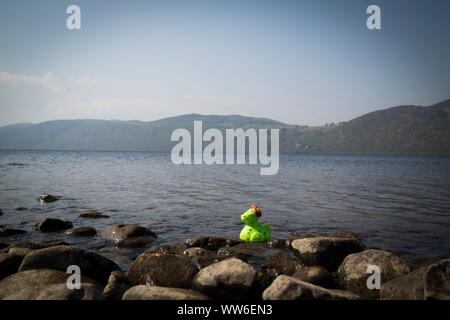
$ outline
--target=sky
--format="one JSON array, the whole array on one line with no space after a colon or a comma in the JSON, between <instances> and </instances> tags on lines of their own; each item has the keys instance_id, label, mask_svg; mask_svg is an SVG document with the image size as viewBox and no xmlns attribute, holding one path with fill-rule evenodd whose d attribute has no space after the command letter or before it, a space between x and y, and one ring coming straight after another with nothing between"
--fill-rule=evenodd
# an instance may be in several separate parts
<instances>
[{"instance_id":1,"label":"sky","mask_svg":"<svg viewBox=\"0 0 450 320\"><path fill-rule=\"evenodd\" d=\"M235 114L270 118L291 124L312 125L346 121L369 112L399 105L430 105L450 98L450 0L415 1L411 0L370 1L360 0L299 0L293 1L219 0L107 1L93 0L49 1L1 0L0 8L0 126L24 122L40 122L59 119L109 119L149 121L187 113L214 114ZM81 30L68 30L66 8L73 3L81 8ZM369 30L366 25L368 5L377 4L381 10L381 30Z\"/></svg>"}]
</instances>

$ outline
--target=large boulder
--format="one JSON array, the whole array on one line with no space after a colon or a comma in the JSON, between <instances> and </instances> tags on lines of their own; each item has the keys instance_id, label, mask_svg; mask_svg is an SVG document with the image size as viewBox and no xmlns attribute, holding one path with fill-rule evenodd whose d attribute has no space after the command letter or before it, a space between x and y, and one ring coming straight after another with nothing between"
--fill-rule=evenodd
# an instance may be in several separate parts
<instances>
[{"instance_id":1,"label":"large boulder","mask_svg":"<svg viewBox=\"0 0 450 320\"><path fill-rule=\"evenodd\" d=\"M6 253L2 253L4 254L0 254L0 279L2 279L8 276L17 272L20 265L23 259L23 256L21 256L14 254Z\"/></svg>"},{"instance_id":2,"label":"large boulder","mask_svg":"<svg viewBox=\"0 0 450 320\"><path fill-rule=\"evenodd\" d=\"M152 242L157 238L156 234L149 229L135 224L116 224L109 227L102 232L101 236L105 239L109 240L113 242L118 246L125 247L141 247L146 245Z\"/></svg>"},{"instance_id":3,"label":"large boulder","mask_svg":"<svg viewBox=\"0 0 450 320\"><path fill-rule=\"evenodd\" d=\"M169 244L156 246L149 249L145 251L145 253L152 254L152 253L167 254L172 254L181 255L187 248L186 244L184 243L179 243L175 244Z\"/></svg>"},{"instance_id":4,"label":"large boulder","mask_svg":"<svg viewBox=\"0 0 450 320\"><path fill-rule=\"evenodd\" d=\"M382 283L380 293L380 298L387 300L423 300L424 296L424 277L428 268L429 267L422 267L411 272L407 274L394 279L385 283Z\"/></svg>"},{"instance_id":5,"label":"large boulder","mask_svg":"<svg viewBox=\"0 0 450 320\"><path fill-rule=\"evenodd\" d=\"M333 279L331 273L324 268L319 266L313 266L309 267L303 268L298 271L291 276L299 280L323 287L330 287L334 286Z\"/></svg>"},{"instance_id":6,"label":"large boulder","mask_svg":"<svg viewBox=\"0 0 450 320\"><path fill-rule=\"evenodd\" d=\"M264 292L262 296L263 300L322 300L326 299L349 300L358 299L359 297L353 293L327 289L284 275L279 275L273 282Z\"/></svg>"},{"instance_id":7,"label":"large boulder","mask_svg":"<svg viewBox=\"0 0 450 320\"><path fill-rule=\"evenodd\" d=\"M337 269L346 256L353 253L359 252L365 249L362 245L359 240L352 238L338 238L314 237L310 238L297 239L291 242L291 245L294 253L299 259L303 263L307 266L321 266L331 272Z\"/></svg>"},{"instance_id":8,"label":"large boulder","mask_svg":"<svg viewBox=\"0 0 450 320\"><path fill-rule=\"evenodd\" d=\"M140 285L130 288L123 296L123 300L210 300L210 298L199 292L194 290L189 289L175 288L155 286Z\"/></svg>"},{"instance_id":9,"label":"large boulder","mask_svg":"<svg viewBox=\"0 0 450 320\"><path fill-rule=\"evenodd\" d=\"M133 285L149 285L184 288L190 288L193 279L198 270L198 268L192 263L190 259L182 255L164 254L153 254L143 253L136 259L130 269L128 270L127 275Z\"/></svg>"},{"instance_id":10,"label":"large boulder","mask_svg":"<svg viewBox=\"0 0 450 320\"><path fill-rule=\"evenodd\" d=\"M5 297L4 300L104 300L102 292L102 288L99 284L91 283L80 283L80 289L69 289L66 284L53 284L42 287L37 286L23 289Z\"/></svg>"},{"instance_id":11,"label":"large boulder","mask_svg":"<svg viewBox=\"0 0 450 320\"><path fill-rule=\"evenodd\" d=\"M112 300L121 300L124 293L132 286L131 282L126 275L125 276L122 272L117 270L112 272L108 280L108 283L104 289L103 292L105 299Z\"/></svg>"},{"instance_id":12,"label":"large boulder","mask_svg":"<svg viewBox=\"0 0 450 320\"><path fill-rule=\"evenodd\" d=\"M261 291L268 287L272 283L275 278L281 274L288 275L292 275L303 268L305 267L300 262L281 251L278 251L262 264L256 276L256 285Z\"/></svg>"},{"instance_id":13,"label":"large boulder","mask_svg":"<svg viewBox=\"0 0 450 320\"><path fill-rule=\"evenodd\" d=\"M441 299L450 300L450 259L446 259L433 264L429 266L425 275L425 279L424 299Z\"/></svg>"},{"instance_id":14,"label":"large boulder","mask_svg":"<svg viewBox=\"0 0 450 320\"><path fill-rule=\"evenodd\" d=\"M56 232L73 228L73 226L72 222L68 221L64 221L60 219L54 218L46 218L44 219L39 221L34 224L33 227L36 230L44 233L49 232Z\"/></svg>"},{"instance_id":15,"label":"large boulder","mask_svg":"<svg viewBox=\"0 0 450 320\"><path fill-rule=\"evenodd\" d=\"M218 258L215 252L198 247L192 247L194 248L189 248L184 251L183 254L189 258L199 269L201 269L216 262L218 262Z\"/></svg>"},{"instance_id":16,"label":"large boulder","mask_svg":"<svg viewBox=\"0 0 450 320\"><path fill-rule=\"evenodd\" d=\"M199 291L210 297L215 299L236 300L240 300L245 299L253 283L257 271L250 265L239 259L231 258L213 264L199 271L193 280L192 285L194 289Z\"/></svg>"},{"instance_id":17,"label":"large boulder","mask_svg":"<svg viewBox=\"0 0 450 320\"><path fill-rule=\"evenodd\" d=\"M48 248L36 250L26 255L19 268L19 271L47 268L66 272L68 267L72 265L77 265L80 269L82 275L97 281L103 285L108 284L108 279L112 271L120 269L118 265L112 261L92 251L75 247L65 246L57 246Z\"/></svg>"},{"instance_id":18,"label":"large boulder","mask_svg":"<svg viewBox=\"0 0 450 320\"><path fill-rule=\"evenodd\" d=\"M190 238L185 241L187 248L196 247L200 247L207 250L216 251L223 247L230 247L243 242L242 240L234 239L228 239L219 237L203 236L200 237Z\"/></svg>"},{"instance_id":19,"label":"large boulder","mask_svg":"<svg viewBox=\"0 0 450 320\"><path fill-rule=\"evenodd\" d=\"M45 288L53 284L62 284L66 285L67 280L70 275L65 272L51 269L33 269L12 274L4 279L0 280L0 299L4 299L6 297L25 289L29 289L35 287ZM81 283L94 283L96 282L83 276L81 276Z\"/></svg>"},{"instance_id":20,"label":"large boulder","mask_svg":"<svg viewBox=\"0 0 450 320\"><path fill-rule=\"evenodd\" d=\"M375 288L373 289L369 289L367 283L368 278L373 274L368 272L368 266L377 266L380 270L380 283L382 284L406 274L410 272L408 265L403 260L393 253L379 250L370 249L361 252L352 254L346 257L338 269L338 285L340 288L354 292L366 299L374 299L379 298L380 290Z\"/></svg>"}]
</instances>

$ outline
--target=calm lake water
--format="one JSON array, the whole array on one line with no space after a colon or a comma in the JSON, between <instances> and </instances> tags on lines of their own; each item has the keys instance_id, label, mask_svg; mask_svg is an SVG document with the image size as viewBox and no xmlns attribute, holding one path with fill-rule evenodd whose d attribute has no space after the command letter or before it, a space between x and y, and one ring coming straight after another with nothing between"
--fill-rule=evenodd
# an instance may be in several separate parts
<instances>
[{"instance_id":1,"label":"calm lake water","mask_svg":"<svg viewBox=\"0 0 450 320\"><path fill-rule=\"evenodd\" d=\"M110 257L123 266L129 266L131 251L115 249L98 236L89 238L71 237L62 233L42 234L32 230L32 223L46 217L55 217L72 221L75 227L90 225L100 232L109 225L116 223L137 223L151 228L159 237L155 244L175 242L196 235L213 235L237 238L243 225L239 215L255 204L262 208L260 223L271 223L274 238L288 238L291 231L308 232L325 235L337 228L357 232L366 246L393 251L412 264L419 264L422 259L450 258L450 158L436 157L403 157L373 156L281 155L278 175L261 177L259 165L186 165L178 166L171 163L170 154L128 152L5 151L0 151L0 208L5 213L0 218L0 225L27 230L26 234L5 238L5 242L31 241L35 242L58 239L98 251ZM79 217L77 210L94 209L109 215L109 219L84 219ZM53 203L40 205L36 198L45 192L66 198ZM27 211L15 211L16 207L27 207Z\"/></svg>"}]
</instances>

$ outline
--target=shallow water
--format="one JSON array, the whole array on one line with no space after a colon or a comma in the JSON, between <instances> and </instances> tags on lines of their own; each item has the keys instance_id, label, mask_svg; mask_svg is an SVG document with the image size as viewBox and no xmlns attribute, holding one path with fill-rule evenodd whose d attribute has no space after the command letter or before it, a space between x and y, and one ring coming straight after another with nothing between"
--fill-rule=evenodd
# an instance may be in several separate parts
<instances>
[{"instance_id":1,"label":"shallow water","mask_svg":"<svg viewBox=\"0 0 450 320\"><path fill-rule=\"evenodd\" d=\"M367 246L393 251L412 264L421 259L450 258L450 158L438 157L342 156L316 155L281 155L278 175L261 177L259 165L173 165L168 154L133 152L20 151L0 151L0 208L5 213L0 218L0 225L28 230L27 234L4 238L5 242L31 241L35 242L59 239L84 247L97 250L113 259L126 269L139 251L114 248L99 237L82 238L61 233L43 234L32 230L32 223L46 217L54 217L71 220L75 227L90 225L100 232L109 225L116 223L137 223L151 228L159 236L155 244L172 242L198 235L215 235L237 238L243 225L239 216L252 204L260 205L263 214L259 222L272 224L274 238L288 238L289 232L300 231L325 235L336 228L355 231ZM109 219L80 219L77 210L94 209L109 215ZM44 192L64 197L57 202L42 205L35 199ZM16 207L27 207L27 211L15 211Z\"/></svg>"}]
</instances>

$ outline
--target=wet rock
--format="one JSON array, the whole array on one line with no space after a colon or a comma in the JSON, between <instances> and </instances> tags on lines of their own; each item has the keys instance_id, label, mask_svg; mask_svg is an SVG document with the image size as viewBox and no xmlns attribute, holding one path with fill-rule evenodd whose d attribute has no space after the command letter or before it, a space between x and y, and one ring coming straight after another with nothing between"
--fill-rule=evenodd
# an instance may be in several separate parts
<instances>
[{"instance_id":1,"label":"wet rock","mask_svg":"<svg viewBox=\"0 0 450 320\"><path fill-rule=\"evenodd\" d=\"M11 246L7 243L0 242L0 249L8 248Z\"/></svg>"},{"instance_id":2,"label":"wet rock","mask_svg":"<svg viewBox=\"0 0 450 320\"><path fill-rule=\"evenodd\" d=\"M425 280L424 299L431 299L450 300L450 259L446 259L433 264L429 266L425 275Z\"/></svg>"},{"instance_id":3,"label":"wet rock","mask_svg":"<svg viewBox=\"0 0 450 320\"><path fill-rule=\"evenodd\" d=\"M109 227L102 232L101 236L105 239L112 241L118 246L125 247L141 247L146 245L152 242L157 238L156 234L149 229L138 225L132 224L116 224Z\"/></svg>"},{"instance_id":4,"label":"wet rock","mask_svg":"<svg viewBox=\"0 0 450 320\"><path fill-rule=\"evenodd\" d=\"M91 227L78 227L80 228L75 228L67 230L65 233L65 234L72 235L82 236L84 237L93 236L97 234L97 232L95 228Z\"/></svg>"},{"instance_id":5,"label":"wet rock","mask_svg":"<svg viewBox=\"0 0 450 320\"><path fill-rule=\"evenodd\" d=\"M347 255L364 250L359 241L359 240L352 238L337 238L315 237L313 238L306 238L293 240L291 244L294 253L299 259L303 263L307 266L321 266L330 271L336 270Z\"/></svg>"},{"instance_id":6,"label":"wet rock","mask_svg":"<svg viewBox=\"0 0 450 320\"><path fill-rule=\"evenodd\" d=\"M34 250L46 248L54 246L63 245L69 245L69 244L61 240L55 240L51 241L46 241L38 243L26 242L22 242L13 244L8 246L3 249L0 250L0 253L8 253L11 249L15 248L19 249L21 248Z\"/></svg>"},{"instance_id":7,"label":"wet rock","mask_svg":"<svg viewBox=\"0 0 450 320\"><path fill-rule=\"evenodd\" d=\"M207 296L197 291L189 289L174 288L154 286L139 285L131 288L123 295L123 300L211 300Z\"/></svg>"},{"instance_id":8,"label":"wet rock","mask_svg":"<svg viewBox=\"0 0 450 320\"><path fill-rule=\"evenodd\" d=\"M81 212L80 211L79 217L86 218L96 219L101 218L108 218L111 216L103 214L95 210L86 210Z\"/></svg>"},{"instance_id":9,"label":"wet rock","mask_svg":"<svg viewBox=\"0 0 450 320\"><path fill-rule=\"evenodd\" d=\"M19 256L24 257L34 249L25 248L15 247L10 247L8 251L9 254L13 254Z\"/></svg>"},{"instance_id":10,"label":"wet rock","mask_svg":"<svg viewBox=\"0 0 450 320\"><path fill-rule=\"evenodd\" d=\"M253 283L257 271L250 265L239 259L231 258L211 265L199 271L192 283L193 289L197 290L214 299L237 300L245 299Z\"/></svg>"},{"instance_id":11,"label":"wet rock","mask_svg":"<svg viewBox=\"0 0 450 320\"><path fill-rule=\"evenodd\" d=\"M111 272L115 270L120 270L119 266L112 261L92 251L75 247L65 246L57 246L48 248L36 250L28 254L24 259L18 270L23 271L33 269L47 268L66 272L69 265L76 265L80 267L82 275L97 281L103 285L107 284Z\"/></svg>"},{"instance_id":12,"label":"wet rock","mask_svg":"<svg viewBox=\"0 0 450 320\"><path fill-rule=\"evenodd\" d=\"M290 232L289 235L294 237L298 239L306 238L310 238L315 237L314 235L310 233L300 232Z\"/></svg>"},{"instance_id":13,"label":"wet rock","mask_svg":"<svg viewBox=\"0 0 450 320\"><path fill-rule=\"evenodd\" d=\"M15 235L27 233L25 232L27 231L18 229L2 228L4 229L0 229L0 237L6 237Z\"/></svg>"},{"instance_id":14,"label":"wet rock","mask_svg":"<svg viewBox=\"0 0 450 320\"><path fill-rule=\"evenodd\" d=\"M56 232L68 229L73 228L73 226L72 222L68 221L64 221L56 218L46 218L44 219L39 221L34 224L33 227L36 230L44 233L49 232Z\"/></svg>"},{"instance_id":15,"label":"wet rock","mask_svg":"<svg viewBox=\"0 0 450 320\"><path fill-rule=\"evenodd\" d=\"M185 241L187 248L196 247L200 247L204 249L212 251L216 251L221 248L224 247L231 247L242 242L241 240L233 239L229 239L217 237L203 236L204 237L199 237L188 239Z\"/></svg>"},{"instance_id":16,"label":"wet rock","mask_svg":"<svg viewBox=\"0 0 450 320\"><path fill-rule=\"evenodd\" d=\"M300 262L281 251L278 251L272 256L260 267L259 271L256 276L256 282L255 286L261 291L257 293L259 297L261 292L265 289L272 283L275 278L281 274L289 275L289 276L300 270L304 267Z\"/></svg>"},{"instance_id":17,"label":"wet rock","mask_svg":"<svg viewBox=\"0 0 450 320\"><path fill-rule=\"evenodd\" d=\"M20 265L23 259L23 256L7 253L2 253L4 254L0 254L0 279L2 279L8 276L17 272Z\"/></svg>"},{"instance_id":18,"label":"wet rock","mask_svg":"<svg viewBox=\"0 0 450 320\"><path fill-rule=\"evenodd\" d=\"M82 283L80 285L80 289L69 289L66 284L53 284L42 287L34 287L26 288L5 297L4 300L104 300L102 292L102 288L100 285L92 283Z\"/></svg>"},{"instance_id":19,"label":"wet rock","mask_svg":"<svg viewBox=\"0 0 450 320\"><path fill-rule=\"evenodd\" d=\"M18 207L14 209L17 211L25 211L29 209L25 207L24 207Z\"/></svg>"},{"instance_id":20,"label":"wet rock","mask_svg":"<svg viewBox=\"0 0 450 320\"><path fill-rule=\"evenodd\" d=\"M269 248L273 248L282 249L290 248L291 242L291 240L289 239L271 239L265 243Z\"/></svg>"},{"instance_id":21,"label":"wet rock","mask_svg":"<svg viewBox=\"0 0 450 320\"><path fill-rule=\"evenodd\" d=\"M215 252L198 247L192 247L194 248L189 248L184 251L183 254L189 258L199 269L201 269L216 262L218 262L218 258Z\"/></svg>"},{"instance_id":22,"label":"wet rock","mask_svg":"<svg viewBox=\"0 0 450 320\"><path fill-rule=\"evenodd\" d=\"M103 292L105 299L110 300L121 300L123 295L131 286L131 282L126 275L125 275L120 271L113 271L108 279L108 283L104 289Z\"/></svg>"},{"instance_id":23,"label":"wet rock","mask_svg":"<svg viewBox=\"0 0 450 320\"><path fill-rule=\"evenodd\" d=\"M333 238L352 238L358 240L362 248L366 249L365 245L362 243L357 234L351 231L339 230L335 230L328 235L328 237Z\"/></svg>"},{"instance_id":24,"label":"wet rock","mask_svg":"<svg viewBox=\"0 0 450 320\"><path fill-rule=\"evenodd\" d=\"M325 300L333 299L344 300L349 300L358 299L358 296L349 292L344 292L337 290L332 290L320 287L307 282L302 281L295 278L284 275L279 275L273 282L264 292L262 296L263 300Z\"/></svg>"},{"instance_id":25,"label":"wet rock","mask_svg":"<svg viewBox=\"0 0 450 320\"><path fill-rule=\"evenodd\" d=\"M55 196L45 193L39 196L38 201L48 203L54 202L58 200L60 198L56 196Z\"/></svg>"},{"instance_id":26,"label":"wet rock","mask_svg":"<svg viewBox=\"0 0 450 320\"><path fill-rule=\"evenodd\" d=\"M66 285L66 282L69 275L65 272L56 270L46 269L36 269L15 273L1 280L0 281L0 299L4 299L4 298L22 290L31 288L36 287L40 287L42 288L52 284L62 284ZM95 283L93 280L81 276L82 282Z\"/></svg>"},{"instance_id":27,"label":"wet rock","mask_svg":"<svg viewBox=\"0 0 450 320\"><path fill-rule=\"evenodd\" d=\"M267 247L266 243L241 243L231 247L227 247L219 249L217 252L218 257L223 259L225 257L235 257L244 261L256 267L261 265L279 250Z\"/></svg>"},{"instance_id":28,"label":"wet rock","mask_svg":"<svg viewBox=\"0 0 450 320\"><path fill-rule=\"evenodd\" d=\"M177 244L172 244L156 246L149 249L144 253L151 253L170 254L181 255L187 248L186 244L184 243L181 243Z\"/></svg>"},{"instance_id":29,"label":"wet rock","mask_svg":"<svg viewBox=\"0 0 450 320\"><path fill-rule=\"evenodd\" d=\"M379 298L380 290L376 289L369 289L367 285L367 279L373 273L367 273L367 268L374 265L379 267L381 272L380 277L381 284L386 283L391 280L397 278L410 272L409 268L405 262L395 254L385 251L370 249L357 253L351 254L344 259L338 270L338 284L339 288L347 290L356 293L364 299L374 299Z\"/></svg>"},{"instance_id":30,"label":"wet rock","mask_svg":"<svg viewBox=\"0 0 450 320\"><path fill-rule=\"evenodd\" d=\"M3 212L0 208L0 216L3 215Z\"/></svg>"},{"instance_id":31,"label":"wet rock","mask_svg":"<svg viewBox=\"0 0 450 320\"><path fill-rule=\"evenodd\" d=\"M333 279L331 273L324 268L319 266L313 266L307 267L296 272L291 276L299 280L306 282L323 287L327 287L328 288L334 286Z\"/></svg>"},{"instance_id":32,"label":"wet rock","mask_svg":"<svg viewBox=\"0 0 450 320\"><path fill-rule=\"evenodd\" d=\"M405 275L401 276L381 285L380 296L381 299L394 300L424 300L424 284L425 286L424 278L428 267L422 267L411 272Z\"/></svg>"},{"instance_id":33,"label":"wet rock","mask_svg":"<svg viewBox=\"0 0 450 320\"><path fill-rule=\"evenodd\" d=\"M169 287L190 288L192 280L199 269L192 263L190 259L182 255L164 254L153 254L143 253L136 259L130 269L128 270L127 275L131 282L135 285L143 284L144 285L152 285Z\"/></svg>"}]
</instances>

